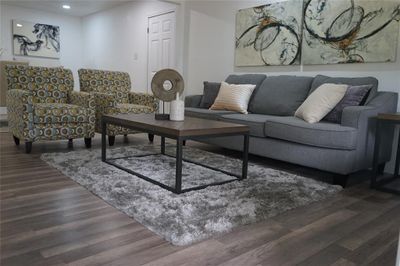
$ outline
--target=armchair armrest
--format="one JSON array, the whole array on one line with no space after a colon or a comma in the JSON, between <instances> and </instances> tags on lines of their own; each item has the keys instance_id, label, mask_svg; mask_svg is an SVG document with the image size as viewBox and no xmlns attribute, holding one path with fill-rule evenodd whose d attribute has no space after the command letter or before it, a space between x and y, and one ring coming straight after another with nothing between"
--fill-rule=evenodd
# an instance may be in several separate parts
<instances>
[{"instance_id":1,"label":"armchair armrest","mask_svg":"<svg viewBox=\"0 0 400 266\"><path fill-rule=\"evenodd\" d=\"M7 91L7 110L9 122L10 130L13 134L15 136L22 139L33 139L33 123L34 119L33 114L33 97L32 92L20 89L12 89Z\"/></svg>"},{"instance_id":2,"label":"armchair armrest","mask_svg":"<svg viewBox=\"0 0 400 266\"><path fill-rule=\"evenodd\" d=\"M94 93L82 92L74 91L70 91L68 94L68 103L76 105L87 108L89 110L88 115L88 120L92 125L91 131L94 132L94 128L96 120L95 113L96 115L96 106Z\"/></svg>"},{"instance_id":3,"label":"armchair armrest","mask_svg":"<svg viewBox=\"0 0 400 266\"><path fill-rule=\"evenodd\" d=\"M185 107L199 107L202 99L203 95L190 95L185 97Z\"/></svg>"},{"instance_id":4,"label":"armchair armrest","mask_svg":"<svg viewBox=\"0 0 400 266\"><path fill-rule=\"evenodd\" d=\"M145 93L129 92L129 102L132 104L143 105L148 106L152 108L154 112L158 110L158 101L153 95Z\"/></svg>"},{"instance_id":5,"label":"armchair armrest","mask_svg":"<svg viewBox=\"0 0 400 266\"><path fill-rule=\"evenodd\" d=\"M111 93L107 93L93 92L95 103L96 109L99 110L104 110L107 109L105 108L116 107L118 102L117 101L115 95Z\"/></svg>"},{"instance_id":6,"label":"armchair armrest","mask_svg":"<svg viewBox=\"0 0 400 266\"><path fill-rule=\"evenodd\" d=\"M70 91L68 94L68 103L84 107L89 108L94 110L95 108L95 97L93 93L83 92L74 91Z\"/></svg>"}]
</instances>

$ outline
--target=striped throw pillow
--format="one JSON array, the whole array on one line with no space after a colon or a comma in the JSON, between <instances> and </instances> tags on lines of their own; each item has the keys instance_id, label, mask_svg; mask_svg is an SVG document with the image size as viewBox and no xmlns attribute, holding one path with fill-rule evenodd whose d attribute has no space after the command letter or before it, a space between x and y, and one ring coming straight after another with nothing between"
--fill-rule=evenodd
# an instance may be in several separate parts
<instances>
[{"instance_id":1,"label":"striped throw pillow","mask_svg":"<svg viewBox=\"0 0 400 266\"><path fill-rule=\"evenodd\" d=\"M251 84L229 84L225 82L222 82L218 95L213 104L210 108L210 110L225 110L234 111L242 113L247 114L248 104L252 94L256 86Z\"/></svg>"}]
</instances>

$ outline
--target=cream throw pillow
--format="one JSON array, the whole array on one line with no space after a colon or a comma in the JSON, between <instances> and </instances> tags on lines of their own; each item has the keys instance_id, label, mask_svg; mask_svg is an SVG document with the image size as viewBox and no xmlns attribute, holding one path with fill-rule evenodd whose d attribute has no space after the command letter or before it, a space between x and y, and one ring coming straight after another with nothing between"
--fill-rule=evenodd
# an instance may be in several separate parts
<instances>
[{"instance_id":1,"label":"cream throw pillow","mask_svg":"<svg viewBox=\"0 0 400 266\"><path fill-rule=\"evenodd\" d=\"M320 86L313 92L312 92L302 104L295 112L295 116L300 118L304 120L309 123L316 123L320 121L324 117L337 105L344 96L349 85L341 84L335 84L325 83Z\"/></svg>"},{"instance_id":2,"label":"cream throw pillow","mask_svg":"<svg viewBox=\"0 0 400 266\"><path fill-rule=\"evenodd\" d=\"M229 84L225 82L222 82L219 92L213 104L210 108L210 110L227 110L234 111L246 114L248 113L247 110L249 101L254 89L255 89L256 85L246 84Z\"/></svg>"}]
</instances>

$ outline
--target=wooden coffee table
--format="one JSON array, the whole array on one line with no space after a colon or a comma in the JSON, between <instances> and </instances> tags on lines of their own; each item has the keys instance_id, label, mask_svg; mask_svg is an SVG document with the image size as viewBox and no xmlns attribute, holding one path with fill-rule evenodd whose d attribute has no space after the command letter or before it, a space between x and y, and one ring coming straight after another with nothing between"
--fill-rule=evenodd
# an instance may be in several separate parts
<instances>
[{"instance_id":1,"label":"wooden coffee table","mask_svg":"<svg viewBox=\"0 0 400 266\"><path fill-rule=\"evenodd\" d=\"M211 186L219 185L247 178L249 140L249 127L245 125L236 124L189 117L185 117L185 121L179 122L164 120L155 120L154 114L119 114L115 115L104 115L102 118L102 161L107 163L159 186L163 188L178 194ZM114 161L127 157L107 159L106 154L106 128L107 124L112 124L139 131L160 136L161 136L161 154L176 158L176 164L175 187L171 187L118 164ZM235 135L243 135L243 150L242 171L241 175L236 174L190 160L182 158L182 149L184 140L194 140L204 138L215 137L232 136ZM182 161L193 163L234 177L234 179L183 189L182 188ZM176 156L172 156L165 153L165 138L176 139ZM147 154L146 157L155 154Z\"/></svg>"}]
</instances>

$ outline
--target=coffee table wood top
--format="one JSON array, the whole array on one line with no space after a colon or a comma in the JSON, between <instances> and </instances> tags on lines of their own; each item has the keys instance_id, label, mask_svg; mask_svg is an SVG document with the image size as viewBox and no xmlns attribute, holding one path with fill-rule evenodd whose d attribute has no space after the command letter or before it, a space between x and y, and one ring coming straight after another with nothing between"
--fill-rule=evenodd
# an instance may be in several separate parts
<instances>
[{"instance_id":1,"label":"coffee table wood top","mask_svg":"<svg viewBox=\"0 0 400 266\"><path fill-rule=\"evenodd\" d=\"M104 115L102 119L108 123L134 128L138 130L142 130L146 132L151 132L169 135L175 137L205 136L212 135L237 134L244 134L249 132L249 127L245 125L224 122L190 117L185 117L185 121L156 120L153 114L118 114L114 115Z\"/></svg>"}]
</instances>

